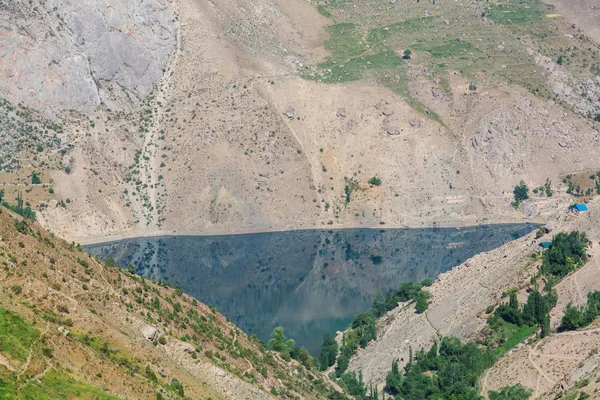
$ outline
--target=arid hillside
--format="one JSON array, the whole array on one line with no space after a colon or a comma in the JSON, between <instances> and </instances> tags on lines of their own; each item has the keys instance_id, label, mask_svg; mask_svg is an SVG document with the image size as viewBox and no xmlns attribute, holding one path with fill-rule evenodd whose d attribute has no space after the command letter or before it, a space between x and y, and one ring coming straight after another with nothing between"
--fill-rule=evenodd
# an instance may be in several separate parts
<instances>
[{"instance_id":1,"label":"arid hillside","mask_svg":"<svg viewBox=\"0 0 600 400\"><path fill-rule=\"evenodd\" d=\"M6 201L13 203L20 191L36 212L40 223L62 237L92 243L110 238L168 233L229 233L319 227L392 226L396 227L449 226L536 218L537 210L510 208L512 187L522 179L533 188L549 179L556 184L569 173L597 170L600 110L599 51L593 35L560 4L556 8L534 0L523 2L440 2L231 0L219 1L180 0L136 3L105 0L98 2L44 2L3 4L0 20L0 97L7 99L0 104L0 184Z\"/></svg>"},{"instance_id":2,"label":"arid hillside","mask_svg":"<svg viewBox=\"0 0 600 400\"><path fill-rule=\"evenodd\" d=\"M82 252L79 245L69 244L36 225L28 223L0 207L0 394L0 398L137 399L269 399L274 397L315 399L325 398L334 388L327 378L293 360L287 362L255 338L250 338L213 308L198 302L179 290L160 285L117 268L109 262L102 263Z\"/></svg>"}]
</instances>

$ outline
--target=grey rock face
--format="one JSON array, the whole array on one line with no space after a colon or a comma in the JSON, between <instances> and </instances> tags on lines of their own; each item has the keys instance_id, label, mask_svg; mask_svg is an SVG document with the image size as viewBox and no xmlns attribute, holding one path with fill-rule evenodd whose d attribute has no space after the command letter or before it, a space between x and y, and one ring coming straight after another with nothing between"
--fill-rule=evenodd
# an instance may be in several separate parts
<instances>
[{"instance_id":1,"label":"grey rock face","mask_svg":"<svg viewBox=\"0 0 600 400\"><path fill-rule=\"evenodd\" d=\"M154 82L161 77L163 69L176 44L176 30L174 16L167 0L95 0L50 0L43 2L39 0L27 1L17 0L9 2L0 2L0 97L5 97L12 101L20 101L31 107L52 111L67 109L85 110L103 103L115 110L126 109L133 106L149 93Z\"/></svg>"}]
</instances>

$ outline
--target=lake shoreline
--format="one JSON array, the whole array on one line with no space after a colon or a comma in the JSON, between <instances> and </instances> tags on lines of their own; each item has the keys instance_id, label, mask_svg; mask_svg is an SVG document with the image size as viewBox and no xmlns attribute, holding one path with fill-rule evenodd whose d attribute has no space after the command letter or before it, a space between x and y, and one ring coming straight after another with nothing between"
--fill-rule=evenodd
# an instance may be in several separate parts
<instances>
[{"instance_id":1,"label":"lake shoreline","mask_svg":"<svg viewBox=\"0 0 600 400\"><path fill-rule=\"evenodd\" d=\"M423 224L419 226L405 225L373 225L369 226L354 224L345 224L321 226L293 227L287 228L283 227L269 228L245 228L233 230L228 229L171 231L163 230L139 230L111 235L105 235L92 237L77 241L80 245L85 246L114 243L125 240L138 239L147 239L159 237L201 237L218 236L241 235L267 233L281 233L313 230L318 231L362 229L379 230L406 229L463 228L488 225L521 224L538 224L542 225L546 222L538 219L508 219L505 218L496 220L492 219L481 222L457 220L443 224Z\"/></svg>"}]
</instances>

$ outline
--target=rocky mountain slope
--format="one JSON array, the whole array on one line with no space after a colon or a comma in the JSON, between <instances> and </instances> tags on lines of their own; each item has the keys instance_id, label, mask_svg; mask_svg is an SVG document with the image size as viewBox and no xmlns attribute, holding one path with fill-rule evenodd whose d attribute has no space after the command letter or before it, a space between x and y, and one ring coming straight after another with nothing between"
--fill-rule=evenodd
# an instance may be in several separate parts
<instances>
[{"instance_id":1,"label":"rocky mountain slope","mask_svg":"<svg viewBox=\"0 0 600 400\"><path fill-rule=\"evenodd\" d=\"M92 116L100 105L116 110L133 110L149 95L155 81L161 77L169 56L174 51L176 29L175 16L167 1L118 2L112 1L37 1L3 2L0 6L0 35L2 44L0 68L3 72L0 89L13 102L19 102L50 114L63 110L76 110Z\"/></svg>"},{"instance_id":2,"label":"rocky mountain slope","mask_svg":"<svg viewBox=\"0 0 600 400\"><path fill-rule=\"evenodd\" d=\"M263 343L246 335L213 308L200 303L178 290L158 284L96 260L84 253L78 245L68 243L39 227L26 222L2 207L0 216L0 398L74 398L197 399L268 399L279 396L286 398L323 398L335 388L321 373L308 370L296 361L285 361L276 353L266 350Z\"/></svg>"},{"instance_id":3,"label":"rocky mountain slope","mask_svg":"<svg viewBox=\"0 0 600 400\"><path fill-rule=\"evenodd\" d=\"M597 169L599 45L558 9L535 0L508 3L336 2L294 0L222 1L175 0L160 2L65 2L4 3L0 19L2 59L0 90L7 110L0 122L20 121L0 130L0 135L10 146L14 161L0 176L7 201L14 202L19 190L38 212L40 222L61 236L89 242L121 237L170 233L225 233L320 227L380 226L447 226L522 220L523 212L510 207L510 191L522 178L533 188L549 179L558 183L567 173ZM61 128L55 131L45 129L29 142L18 141L21 132L32 131L44 117ZM42 180L34 184L30 178L35 170ZM380 186L367 183L373 177L380 177ZM60 144L48 141L55 133Z\"/></svg>"}]
</instances>

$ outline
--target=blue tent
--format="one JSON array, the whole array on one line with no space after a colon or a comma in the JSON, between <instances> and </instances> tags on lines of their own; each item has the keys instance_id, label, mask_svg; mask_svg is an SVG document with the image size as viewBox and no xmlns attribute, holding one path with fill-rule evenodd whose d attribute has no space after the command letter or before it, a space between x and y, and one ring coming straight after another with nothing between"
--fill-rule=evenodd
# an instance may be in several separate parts
<instances>
[{"instance_id":1,"label":"blue tent","mask_svg":"<svg viewBox=\"0 0 600 400\"><path fill-rule=\"evenodd\" d=\"M543 242L541 242L540 245L543 249L547 249L551 247L552 243L553 242L547 241Z\"/></svg>"},{"instance_id":2,"label":"blue tent","mask_svg":"<svg viewBox=\"0 0 600 400\"><path fill-rule=\"evenodd\" d=\"M578 211L588 211L589 209L587 205L585 204L575 204L574 209Z\"/></svg>"}]
</instances>

